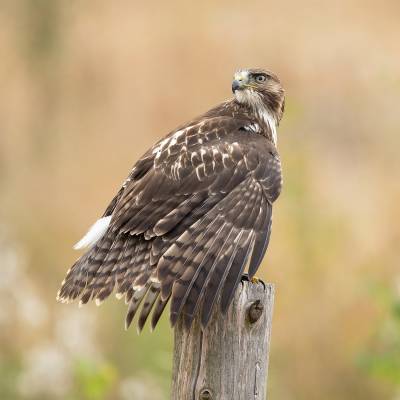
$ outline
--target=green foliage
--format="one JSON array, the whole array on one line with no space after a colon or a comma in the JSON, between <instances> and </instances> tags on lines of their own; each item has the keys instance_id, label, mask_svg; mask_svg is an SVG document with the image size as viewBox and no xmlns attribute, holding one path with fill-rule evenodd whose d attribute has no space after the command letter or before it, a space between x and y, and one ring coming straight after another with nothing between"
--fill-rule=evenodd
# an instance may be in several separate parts
<instances>
[{"instance_id":1,"label":"green foliage","mask_svg":"<svg viewBox=\"0 0 400 400\"><path fill-rule=\"evenodd\" d=\"M88 360L79 360L76 364L74 369L75 381L75 390L76 392L72 398L78 398L82 400L101 400L106 398L111 391L116 381L117 375L116 369L110 363L102 363L96 364Z\"/></svg>"},{"instance_id":2,"label":"green foliage","mask_svg":"<svg viewBox=\"0 0 400 400\"><path fill-rule=\"evenodd\" d=\"M400 388L400 301L393 291L384 286L379 286L374 289L375 296L384 309L384 313L381 323L377 325L377 329L373 336L366 352L360 356L359 363L362 368L376 378L384 380L397 388Z\"/></svg>"},{"instance_id":3,"label":"green foliage","mask_svg":"<svg viewBox=\"0 0 400 400\"><path fill-rule=\"evenodd\" d=\"M55 49L59 49L57 46L59 37L58 32L60 28L59 18L60 6L56 1L48 0L40 0L36 1L30 0L25 2L25 6L23 9L23 13L29 35L29 40L27 40L27 49L29 53L31 62L34 63L38 61L45 61L48 57L52 55Z\"/></svg>"},{"instance_id":4,"label":"green foliage","mask_svg":"<svg viewBox=\"0 0 400 400\"><path fill-rule=\"evenodd\" d=\"M0 363L0 399L6 399L11 400L17 398L16 385L17 377L21 370L21 364L12 359L7 360L3 360ZM6 361L6 363L3 362Z\"/></svg>"}]
</instances>

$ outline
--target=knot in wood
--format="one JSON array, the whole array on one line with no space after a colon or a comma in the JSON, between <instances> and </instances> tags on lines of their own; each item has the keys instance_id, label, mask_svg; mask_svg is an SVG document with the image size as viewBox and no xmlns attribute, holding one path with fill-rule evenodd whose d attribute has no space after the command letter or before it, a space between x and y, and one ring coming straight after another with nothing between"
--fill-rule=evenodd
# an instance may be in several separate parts
<instances>
[{"instance_id":1,"label":"knot in wood","mask_svg":"<svg viewBox=\"0 0 400 400\"><path fill-rule=\"evenodd\" d=\"M212 394L210 390L208 389L202 389L199 396L199 400L212 400Z\"/></svg>"},{"instance_id":2,"label":"knot in wood","mask_svg":"<svg viewBox=\"0 0 400 400\"><path fill-rule=\"evenodd\" d=\"M258 321L261 316L264 309L264 307L260 300L256 300L249 308L248 313L248 318L250 323L253 324Z\"/></svg>"}]
</instances>

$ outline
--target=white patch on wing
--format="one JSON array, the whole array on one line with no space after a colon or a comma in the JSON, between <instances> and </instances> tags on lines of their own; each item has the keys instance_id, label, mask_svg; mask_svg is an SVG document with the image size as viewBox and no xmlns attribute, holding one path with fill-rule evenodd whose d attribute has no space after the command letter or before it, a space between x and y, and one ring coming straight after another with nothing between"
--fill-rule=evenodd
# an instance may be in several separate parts
<instances>
[{"instance_id":1,"label":"white patch on wing","mask_svg":"<svg viewBox=\"0 0 400 400\"><path fill-rule=\"evenodd\" d=\"M197 177L199 181L202 181L206 175L205 172L205 166L204 164L200 164L195 170ZM199 172L202 171L202 173Z\"/></svg>"},{"instance_id":2,"label":"white patch on wing","mask_svg":"<svg viewBox=\"0 0 400 400\"><path fill-rule=\"evenodd\" d=\"M171 138L168 138L161 140L158 145L154 148L152 152L153 154L160 153L161 153L162 150L164 146L170 139Z\"/></svg>"},{"instance_id":3,"label":"white patch on wing","mask_svg":"<svg viewBox=\"0 0 400 400\"><path fill-rule=\"evenodd\" d=\"M222 160L224 167L228 167L227 166L226 160L230 158L228 154L226 153L222 153L223 160L222 158Z\"/></svg>"},{"instance_id":4,"label":"white patch on wing","mask_svg":"<svg viewBox=\"0 0 400 400\"><path fill-rule=\"evenodd\" d=\"M245 125L244 128L245 130L250 132L259 133L260 131L260 126L256 123L251 123L253 124Z\"/></svg>"},{"instance_id":5,"label":"white patch on wing","mask_svg":"<svg viewBox=\"0 0 400 400\"><path fill-rule=\"evenodd\" d=\"M152 154L156 154L156 158L159 158L162 152L166 147L167 146L175 145L176 144L179 137L185 133L185 131L189 128L187 128L176 131L171 137L168 137L160 141L157 146L153 149ZM169 148L167 152L170 152Z\"/></svg>"},{"instance_id":6,"label":"white patch on wing","mask_svg":"<svg viewBox=\"0 0 400 400\"><path fill-rule=\"evenodd\" d=\"M208 154L207 153L207 151L203 148L201 148L200 151L201 160L204 162L204 155Z\"/></svg>"},{"instance_id":7,"label":"white patch on wing","mask_svg":"<svg viewBox=\"0 0 400 400\"><path fill-rule=\"evenodd\" d=\"M202 133L203 129L204 124L205 126L205 121L202 121L199 126L198 131L198 133Z\"/></svg>"},{"instance_id":8,"label":"white patch on wing","mask_svg":"<svg viewBox=\"0 0 400 400\"><path fill-rule=\"evenodd\" d=\"M107 216L99 219L93 224L89 230L85 235L79 242L74 245L74 249L76 250L93 246L100 238L104 235L108 228L111 220L111 216Z\"/></svg>"},{"instance_id":9,"label":"white patch on wing","mask_svg":"<svg viewBox=\"0 0 400 400\"><path fill-rule=\"evenodd\" d=\"M184 134L187 129L187 128L179 130L178 131L174 133L173 137L177 139L182 135Z\"/></svg>"},{"instance_id":10,"label":"white patch on wing","mask_svg":"<svg viewBox=\"0 0 400 400\"><path fill-rule=\"evenodd\" d=\"M193 151L191 154L191 162L193 163L195 158L199 156L198 155L197 152Z\"/></svg>"}]
</instances>

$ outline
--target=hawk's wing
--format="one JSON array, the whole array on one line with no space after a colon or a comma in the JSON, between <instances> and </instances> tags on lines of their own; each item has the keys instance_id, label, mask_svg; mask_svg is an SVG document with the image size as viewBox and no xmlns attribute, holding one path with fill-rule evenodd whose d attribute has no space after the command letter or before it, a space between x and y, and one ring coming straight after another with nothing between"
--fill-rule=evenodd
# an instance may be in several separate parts
<instances>
[{"instance_id":1,"label":"hawk's wing","mask_svg":"<svg viewBox=\"0 0 400 400\"><path fill-rule=\"evenodd\" d=\"M281 187L281 171L279 158L274 147L266 138L255 132L249 121L230 117L216 117L203 120L174 132L151 149L135 166L130 176L105 213L111 216L111 222L106 233L70 270L60 292L60 297L67 300L79 297L84 303L92 298L101 301L116 287L117 293L124 294L129 305L127 321L129 325L142 299L146 297L138 326L142 327L152 307L156 303L152 321L155 325L167 301L171 296L171 321L173 326L182 312L189 326L199 308L203 326L207 324L215 301L220 294L222 311L226 312L248 259L250 278L257 271L267 247L271 225L272 202L278 197Z\"/></svg>"}]
</instances>

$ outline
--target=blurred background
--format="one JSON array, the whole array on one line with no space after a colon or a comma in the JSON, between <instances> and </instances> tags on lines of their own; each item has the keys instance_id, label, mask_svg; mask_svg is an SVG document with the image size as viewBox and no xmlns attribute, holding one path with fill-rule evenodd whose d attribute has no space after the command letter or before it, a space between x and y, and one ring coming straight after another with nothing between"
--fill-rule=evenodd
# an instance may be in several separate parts
<instances>
[{"instance_id":1,"label":"blurred background","mask_svg":"<svg viewBox=\"0 0 400 400\"><path fill-rule=\"evenodd\" d=\"M274 228L270 247L259 274L264 280L277 284L269 378L269 398L275 400L400 399L400 182L399 178L400 30L400 3L396 0L272 2L202 1L108 1L2 0L0 10L0 399L119 399L169 399L172 335L166 316L155 333L123 330L126 306L112 297L101 307L56 304L55 295L66 271L78 255L71 247L103 212L138 157L170 130L230 96L231 77L238 67L268 67L280 76L287 92L287 109L279 130L279 146L284 168L284 190L274 209Z\"/></svg>"}]
</instances>

